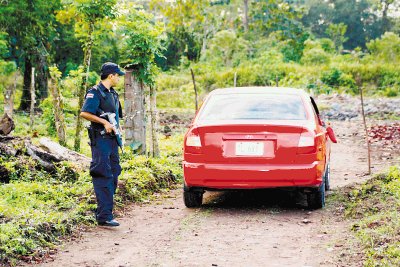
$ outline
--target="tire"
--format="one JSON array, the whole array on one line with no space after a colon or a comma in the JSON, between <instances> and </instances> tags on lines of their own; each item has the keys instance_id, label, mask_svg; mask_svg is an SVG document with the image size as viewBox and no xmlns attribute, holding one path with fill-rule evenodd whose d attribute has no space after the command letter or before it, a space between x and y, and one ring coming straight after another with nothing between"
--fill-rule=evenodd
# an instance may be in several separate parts
<instances>
[{"instance_id":1,"label":"tire","mask_svg":"<svg viewBox=\"0 0 400 267\"><path fill-rule=\"evenodd\" d=\"M183 193L184 203L186 207L191 208L200 207L202 204L203 194L202 192L198 192L188 191L185 190Z\"/></svg>"},{"instance_id":2,"label":"tire","mask_svg":"<svg viewBox=\"0 0 400 267\"><path fill-rule=\"evenodd\" d=\"M327 191L331 190L330 181L330 164L328 161L327 166L324 176L325 184L325 190Z\"/></svg>"},{"instance_id":3,"label":"tire","mask_svg":"<svg viewBox=\"0 0 400 267\"><path fill-rule=\"evenodd\" d=\"M320 209L324 207L325 205L325 179L323 179L323 181L319 188L316 190L307 194L307 200L308 208L311 209Z\"/></svg>"}]
</instances>

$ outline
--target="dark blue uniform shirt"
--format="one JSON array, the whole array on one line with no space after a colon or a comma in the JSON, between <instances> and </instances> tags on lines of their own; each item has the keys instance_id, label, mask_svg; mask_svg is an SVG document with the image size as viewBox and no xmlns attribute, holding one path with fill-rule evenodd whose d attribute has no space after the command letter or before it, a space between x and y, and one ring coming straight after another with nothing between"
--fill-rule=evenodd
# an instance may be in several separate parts
<instances>
[{"instance_id":1,"label":"dark blue uniform shirt","mask_svg":"<svg viewBox=\"0 0 400 267\"><path fill-rule=\"evenodd\" d=\"M116 120L119 125L119 118L122 118L122 110L120 102L118 96L117 92L111 87L109 91L101 82L87 91L85 99L83 106L81 110L83 112L88 112L97 116L100 116L102 112L109 112L116 113ZM104 127L102 124L91 122L92 127L96 129L103 129Z\"/></svg>"}]
</instances>

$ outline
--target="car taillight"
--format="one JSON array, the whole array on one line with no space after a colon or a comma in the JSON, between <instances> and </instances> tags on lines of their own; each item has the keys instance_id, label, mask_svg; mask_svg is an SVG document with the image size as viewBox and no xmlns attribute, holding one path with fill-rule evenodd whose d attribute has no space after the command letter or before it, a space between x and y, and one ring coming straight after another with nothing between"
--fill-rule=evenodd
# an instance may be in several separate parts
<instances>
[{"instance_id":1,"label":"car taillight","mask_svg":"<svg viewBox=\"0 0 400 267\"><path fill-rule=\"evenodd\" d=\"M199 132L195 129L194 129L187 135L185 143L185 152L190 153L197 154L202 153L202 148L200 136L198 133Z\"/></svg>"},{"instance_id":2,"label":"car taillight","mask_svg":"<svg viewBox=\"0 0 400 267\"><path fill-rule=\"evenodd\" d=\"M186 146L195 147L201 147L201 141L199 136L195 135L190 135L192 136L188 136L186 140Z\"/></svg>"},{"instance_id":3,"label":"car taillight","mask_svg":"<svg viewBox=\"0 0 400 267\"><path fill-rule=\"evenodd\" d=\"M315 135L310 132L307 131L302 133L301 134L299 141L297 150L297 154L307 154L314 153L316 152Z\"/></svg>"}]
</instances>

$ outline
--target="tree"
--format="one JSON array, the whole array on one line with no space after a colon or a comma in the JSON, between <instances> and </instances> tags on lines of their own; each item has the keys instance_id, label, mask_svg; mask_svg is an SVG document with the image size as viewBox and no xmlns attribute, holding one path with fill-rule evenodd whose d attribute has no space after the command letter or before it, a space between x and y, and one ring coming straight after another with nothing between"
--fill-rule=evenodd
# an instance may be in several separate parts
<instances>
[{"instance_id":1,"label":"tree","mask_svg":"<svg viewBox=\"0 0 400 267\"><path fill-rule=\"evenodd\" d=\"M66 129L64 116L63 111L64 106L61 91L59 85L59 80L61 77L61 73L57 67L50 67L51 83L50 89L53 103L53 111L58 140L61 145L65 146L67 142L66 137Z\"/></svg>"},{"instance_id":2,"label":"tree","mask_svg":"<svg viewBox=\"0 0 400 267\"><path fill-rule=\"evenodd\" d=\"M79 152L80 148L80 137L82 129L82 120L78 113L83 104L84 99L84 95L87 90L92 51L96 36L95 31L98 24L107 19L114 19L116 15L115 7L116 3L116 0L73 0L72 2L66 3L65 9L58 12L57 17L58 20L63 23L69 23L73 20L75 20L75 34L82 44L84 52L84 56L83 65L86 75L81 84L78 94L78 103L79 109L77 112L77 120L74 145L74 149ZM101 33L103 29L99 29Z\"/></svg>"},{"instance_id":3,"label":"tree","mask_svg":"<svg viewBox=\"0 0 400 267\"><path fill-rule=\"evenodd\" d=\"M252 6L250 24L250 28L253 32L253 38L259 38L259 34L266 36L266 37L272 34L274 35L283 42L282 52L284 56L284 61L294 61L299 62L302 56L305 41L309 38L309 34L304 28L298 20L300 17L299 11L294 8L294 6L282 0L272 0L262 1L259 0L252 2Z\"/></svg>"},{"instance_id":4,"label":"tree","mask_svg":"<svg viewBox=\"0 0 400 267\"><path fill-rule=\"evenodd\" d=\"M343 49L343 44L349 39L345 36L347 29L347 25L344 24L344 23L341 23L337 24L330 24L327 29L326 32L331 40L333 41L337 52L340 53Z\"/></svg>"},{"instance_id":5,"label":"tree","mask_svg":"<svg viewBox=\"0 0 400 267\"><path fill-rule=\"evenodd\" d=\"M366 42L371 39L375 39L382 34L381 29L381 20L374 11L370 0L332 0L328 1L316 0L306 1L306 12L301 19L305 27L309 28L314 35L319 38L328 37L327 30L329 25L342 23L348 27L345 36L347 39L343 45L345 49L353 49L357 47L365 47Z\"/></svg>"},{"instance_id":6,"label":"tree","mask_svg":"<svg viewBox=\"0 0 400 267\"><path fill-rule=\"evenodd\" d=\"M196 61L200 58L200 54L202 50L205 39L210 33L211 28L210 21L207 17L208 11L210 6L210 2L205 0L190 1L180 0L173 1L161 0L151 0L150 8L156 12L159 12L163 17L163 23L166 25L168 38L165 41L164 45L166 49L164 53L166 68L179 64L182 55L191 61ZM163 59L158 61L162 63Z\"/></svg>"},{"instance_id":7,"label":"tree","mask_svg":"<svg viewBox=\"0 0 400 267\"><path fill-rule=\"evenodd\" d=\"M330 61L330 55L323 49L322 44L318 41L313 41L309 39L305 42L305 47L302 59L301 58L301 63L302 63L306 65L329 65Z\"/></svg>"},{"instance_id":8,"label":"tree","mask_svg":"<svg viewBox=\"0 0 400 267\"><path fill-rule=\"evenodd\" d=\"M11 119L13 115L13 100L16 86L18 71L16 71L16 67L14 62L10 61L5 61L4 59L8 52L7 33L0 32L0 91L2 91L4 96L4 111Z\"/></svg>"},{"instance_id":9,"label":"tree","mask_svg":"<svg viewBox=\"0 0 400 267\"><path fill-rule=\"evenodd\" d=\"M154 87L155 81L155 77L159 70L155 62L155 56L162 57L162 53L161 36L163 32L163 28L161 24L154 23L151 15L143 11L134 9L129 4L124 9L130 11L121 17L118 23L118 33L120 42L118 44L122 57L121 62L127 70L125 93L125 122L124 124L126 144L138 153L146 153L146 136L144 112L144 86Z\"/></svg>"},{"instance_id":10,"label":"tree","mask_svg":"<svg viewBox=\"0 0 400 267\"><path fill-rule=\"evenodd\" d=\"M234 31L228 30L224 30L219 32L210 40L209 47L206 52L205 56L203 60L211 63L218 66L231 67L236 66L242 61L247 59L249 47L249 42L240 37L238 37Z\"/></svg>"},{"instance_id":11,"label":"tree","mask_svg":"<svg viewBox=\"0 0 400 267\"><path fill-rule=\"evenodd\" d=\"M30 101L31 67L35 66L37 70L36 85L36 93L39 99L43 99L47 97L48 92L47 88L48 70L48 59L49 53L52 48L52 44L55 37L55 11L60 8L60 0L49 1L43 0L16 0L12 1L1 1L0 6L0 27L8 33L9 53L7 59L16 62L17 66L21 68L24 73L24 83L20 106L20 110L27 110L30 105Z\"/></svg>"},{"instance_id":12,"label":"tree","mask_svg":"<svg viewBox=\"0 0 400 267\"><path fill-rule=\"evenodd\" d=\"M380 14L382 19L381 28L381 33L384 33L388 31L392 31L395 24L394 18L389 16L390 10L394 13L398 13L400 10L400 4L398 1L392 0L371 0L374 9L376 9Z\"/></svg>"},{"instance_id":13,"label":"tree","mask_svg":"<svg viewBox=\"0 0 400 267\"><path fill-rule=\"evenodd\" d=\"M400 62L400 37L393 33L387 32L380 38L378 38L367 43L367 47L373 58L373 60L380 60L386 62Z\"/></svg>"}]
</instances>

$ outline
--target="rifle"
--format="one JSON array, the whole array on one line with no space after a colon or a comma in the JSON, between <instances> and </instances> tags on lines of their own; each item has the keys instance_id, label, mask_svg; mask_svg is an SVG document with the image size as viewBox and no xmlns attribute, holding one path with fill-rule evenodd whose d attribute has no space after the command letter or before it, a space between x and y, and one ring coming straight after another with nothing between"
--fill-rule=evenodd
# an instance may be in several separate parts
<instances>
[{"instance_id":1,"label":"rifle","mask_svg":"<svg viewBox=\"0 0 400 267\"><path fill-rule=\"evenodd\" d=\"M116 114L114 113L108 112L104 112L99 116L109 121L112 125L114 130L117 141L118 144L121 149L122 153L123 151L123 147L122 134L120 130L119 129L118 124L115 118L116 116ZM105 129L100 132L101 135L107 134L106 133ZM113 133L110 134L113 135Z\"/></svg>"}]
</instances>

